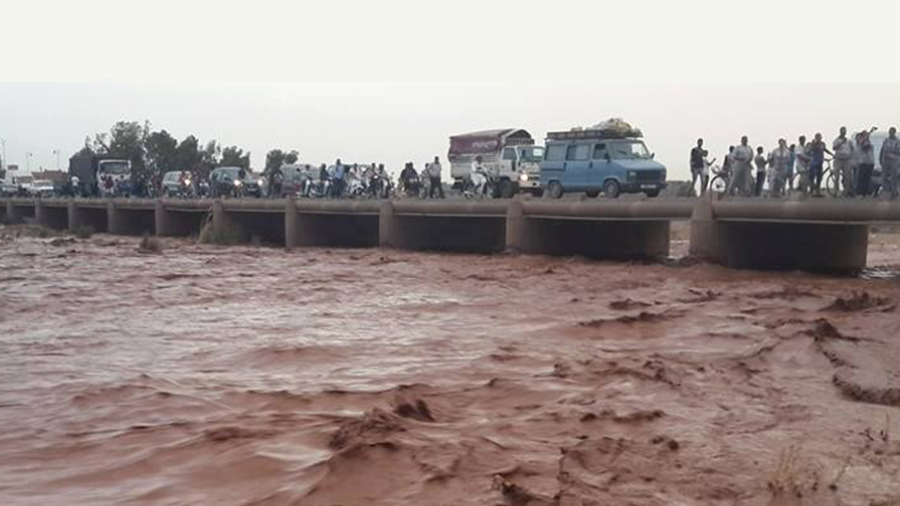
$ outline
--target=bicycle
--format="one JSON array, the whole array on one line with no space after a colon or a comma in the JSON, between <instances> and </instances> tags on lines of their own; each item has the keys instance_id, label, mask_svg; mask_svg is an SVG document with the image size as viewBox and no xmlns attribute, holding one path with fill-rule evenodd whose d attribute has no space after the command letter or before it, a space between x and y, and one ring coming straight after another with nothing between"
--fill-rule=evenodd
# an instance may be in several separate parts
<instances>
[{"instance_id":1,"label":"bicycle","mask_svg":"<svg viewBox=\"0 0 900 506\"><path fill-rule=\"evenodd\" d=\"M711 165L709 168L710 173L713 175L709 183L709 191L724 194L728 189L731 182L732 174L730 170L724 170L720 165Z\"/></svg>"},{"instance_id":2,"label":"bicycle","mask_svg":"<svg viewBox=\"0 0 900 506\"><path fill-rule=\"evenodd\" d=\"M841 174L837 173L832 167L832 159L825 159L823 166L823 170L821 180L824 184L826 193L832 197L838 197L841 193ZM794 192L814 193L813 182L809 174L809 170L807 167L806 171L795 171L790 180L791 184L786 191L787 194ZM802 179L807 176L806 180Z\"/></svg>"}]
</instances>

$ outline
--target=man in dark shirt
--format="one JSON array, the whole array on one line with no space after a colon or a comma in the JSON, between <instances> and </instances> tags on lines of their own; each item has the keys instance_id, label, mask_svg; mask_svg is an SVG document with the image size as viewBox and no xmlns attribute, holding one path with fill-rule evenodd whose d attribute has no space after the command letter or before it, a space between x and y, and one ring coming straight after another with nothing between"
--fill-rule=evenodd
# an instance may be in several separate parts
<instances>
[{"instance_id":1,"label":"man in dark shirt","mask_svg":"<svg viewBox=\"0 0 900 506\"><path fill-rule=\"evenodd\" d=\"M698 178L701 180L701 188L700 195L704 194L706 189L708 176L703 176L705 159L708 153L703 148L703 138L697 140L697 145L691 150L690 157L690 166L692 178L692 183L691 188L694 189Z\"/></svg>"},{"instance_id":2,"label":"man in dark shirt","mask_svg":"<svg viewBox=\"0 0 900 506\"><path fill-rule=\"evenodd\" d=\"M832 152L828 150L821 133L817 133L812 141L808 146L808 150L811 161L810 162L809 175L812 186L815 195L820 195L821 184L823 175L824 155L827 153L833 156Z\"/></svg>"}]
</instances>

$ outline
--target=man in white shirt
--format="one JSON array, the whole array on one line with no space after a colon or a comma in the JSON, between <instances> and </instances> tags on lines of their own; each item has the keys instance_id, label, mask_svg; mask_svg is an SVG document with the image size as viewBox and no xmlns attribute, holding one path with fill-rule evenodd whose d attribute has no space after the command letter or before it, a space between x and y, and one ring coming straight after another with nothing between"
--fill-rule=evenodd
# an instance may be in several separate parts
<instances>
[{"instance_id":1,"label":"man in white shirt","mask_svg":"<svg viewBox=\"0 0 900 506\"><path fill-rule=\"evenodd\" d=\"M850 139L846 137L847 131L846 127L840 127L839 136L833 141L833 170L838 174L840 174L844 197L852 197L854 192L854 181L853 166L852 162L854 147Z\"/></svg>"},{"instance_id":2,"label":"man in white shirt","mask_svg":"<svg viewBox=\"0 0 900 506\"><path fill-rule=\"evenodd\" d=\"M445 198L441 181L441 174L442 168L438 157L436 156L433 162L427 165L426 170L430 181L429 198L433 198L436 191L439 195L441 199Z\"/></svg>"},{"instance_id":3,"label":"man in white shirt","mask_svg":"<svg viewBox=\"0 0 900 506\"><path fill-rule=\"evenodd\" d=\"M737 146L732 154L732 184L728 193L733 194L736 189L738 193L744 196L752 195L751 178L752 172L751 163L754 157L753 151L749 144L748 137L744 135L741 139L741 145Z\"/></svg>"},{"instance_id":4,"label":"man in white shirt","mask_svg":"<svg viewBox=\"0 0 900 506\"><path fill-rule=\"evenodd\" d=\"M809 171L810 163L812 159L808 150L805 136L800 136L795 151L795 172L799 178L798 189L802 191L805 195L808 191L811 183Z\"/></svg>"},{"instance_id":5,"label":"man in white shirt","mask_svg":"<svg viewBox=\"0 0 900 506\"><path fill-rule=\"evenodd\" d=\"M779 147L772 151L769 156L769 166L773 176L770 191L770 195L774 197L779 197L783 195L785 185L790 174L791 151L788 147L785 139L779 139Z\"/></svg>"}]
</instances>

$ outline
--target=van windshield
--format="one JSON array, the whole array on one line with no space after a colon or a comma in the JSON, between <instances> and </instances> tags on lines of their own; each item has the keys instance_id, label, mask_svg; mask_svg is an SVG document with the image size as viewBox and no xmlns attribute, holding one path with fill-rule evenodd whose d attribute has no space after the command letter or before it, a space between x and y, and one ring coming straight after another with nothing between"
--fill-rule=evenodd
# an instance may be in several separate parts
<instances>
[{"instance_id":1,"label":"van windshield","mask_svg":"<svg viewBox=\"0 0 900 506\"><path fill-rule=\"evenodd\" d=\"M649 159L650 155L645 145L642 141L619 141L609 143L609 152L612 158L617 159Z\"/></svg>"},{"instance_id":2,"label":"van windshield","mask_svg":"<svg viewBox=\"0 0 900 506\"><path fill-rule=\"evenodd\" d=\"M525 147L519 148L520 152L520 160L530 162L539 162L543 160L544 154L544 147L531 146L529 147Z\"/></svg>"}]
</instances>

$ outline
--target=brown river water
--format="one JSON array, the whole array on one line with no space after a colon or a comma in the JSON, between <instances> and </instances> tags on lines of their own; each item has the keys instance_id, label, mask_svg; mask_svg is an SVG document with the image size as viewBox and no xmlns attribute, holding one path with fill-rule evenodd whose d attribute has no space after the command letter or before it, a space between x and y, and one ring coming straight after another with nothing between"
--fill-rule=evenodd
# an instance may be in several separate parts
<instances>
[{"instance_id":1,"label":"brown river water","mask_svg":"<svg viewBox=\"0 0 900 506\"><path fill-rule=\"evenodd\" d=\"M900 489L900 280L887 274L900 265L900 235L875 236L871 250L872 277L845 278L796 273L758 273L683 262L670 265L508 255L478 256L367 250L220 248L167 239L162 254L140 254L137 239L97 235L90 239L25 237L16 228L0 228L0 505L563 505L899 505Z\"/></svg>"}]
</instances>

